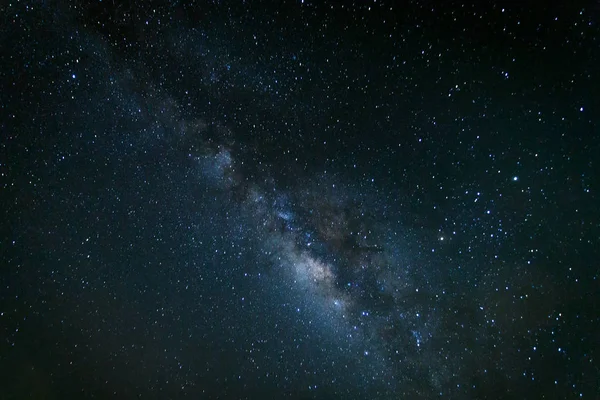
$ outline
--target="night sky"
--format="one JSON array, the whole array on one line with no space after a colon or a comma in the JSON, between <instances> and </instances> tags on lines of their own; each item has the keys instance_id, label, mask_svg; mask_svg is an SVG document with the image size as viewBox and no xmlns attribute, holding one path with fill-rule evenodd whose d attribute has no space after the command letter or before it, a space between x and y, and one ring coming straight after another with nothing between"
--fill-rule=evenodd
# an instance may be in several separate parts
<instances>
[{"instance_id":1,"label":"night sky","mask_svg":"<svg viewBox=\"0 0 600 400\"><path fill-rule=\"evenodd\" d=\"M600 399L600 28L600 6L525 2L386 1L336 2L222 2L12 1L0 6L0 399L130 398L259 399L265 398L370 399Z\"/></svg>"}]
</instances>

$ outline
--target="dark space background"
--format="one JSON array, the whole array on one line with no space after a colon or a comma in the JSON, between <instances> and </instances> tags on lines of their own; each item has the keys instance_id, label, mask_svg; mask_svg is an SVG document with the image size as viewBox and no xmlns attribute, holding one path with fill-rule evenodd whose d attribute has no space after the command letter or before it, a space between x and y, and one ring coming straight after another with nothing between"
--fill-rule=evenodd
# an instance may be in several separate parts
<instances>
[{"instance_id":1,"label":"dark space background","mask_svg":"<svg viewBox=\"0 0 600 400\"><path fill-rule=\"evenodd\" d=\"M383 1L339 2L188 2L54 1L5 1L0 7L0 399L149 398L539 399L599 398L600 290L599 134L600 98L599 3L559 5L528 2Z\"/></svg>"}]
</instances>

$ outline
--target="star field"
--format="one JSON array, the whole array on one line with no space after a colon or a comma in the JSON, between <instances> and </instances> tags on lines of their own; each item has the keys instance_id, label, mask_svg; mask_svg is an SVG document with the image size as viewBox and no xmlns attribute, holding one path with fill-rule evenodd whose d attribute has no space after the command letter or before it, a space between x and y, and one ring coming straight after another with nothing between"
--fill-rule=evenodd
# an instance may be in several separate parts
<instances>
[{"instance_id":1,"label":"star field","mask_svg":"<svg viewBox=\"0 0 600 400\"><path fill-rule=\"evenodd\" d=\"M276 4L256 2L12 2L3 6L1 30L0 249L0 357L2 398L230 398L483 399L598 398L599 391L598 344L600 340L598 246L600 235L598 187L600 60L598 7L458 2L370 2L323 4L306 0Z\"/></svg>"}]
</instances>

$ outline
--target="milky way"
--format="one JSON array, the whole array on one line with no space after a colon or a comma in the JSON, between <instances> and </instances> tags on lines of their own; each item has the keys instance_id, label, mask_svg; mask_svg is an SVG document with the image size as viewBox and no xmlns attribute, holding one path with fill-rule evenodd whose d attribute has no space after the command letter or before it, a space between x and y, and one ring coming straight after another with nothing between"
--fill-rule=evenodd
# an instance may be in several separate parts
<instances>
[{"instance_id":1,"label":"milky way","mask_svg":"<svg viewBox=\"0 0 600 400\"><path fill-rule=\"evenodd\" d=\"M336 4L302 1L269 4L262 2L138 3L47 0L43 2L13 2L2 8L0 35L0 222L0 387L7 398L191 398L454 399L595 398L598 379L598 203L598 64L598 11L570 4L537 6L411 1L401 4L377 1Z\"/></svg>"},{"instance_id":2,"label":"milky way","mask_svg":"<svg viewBox=\"0 0 600 400\"><path fill-rule=\"evenodd\" d=\"M412 277L419 273L422 282L427 282L430 272L423 269L415 271L408 256L403 256L402 244L393 221L384 222L395 215L390 206L380 208L382 192L376 190L360 191L351 185L325 174L300 180L287 187L279 188L269 178L266 185L246 179L243 170L232 155L232 149L219 145L211 149L204 148L199 151L203 156L193 157L202 174L247 214L256 225L251 228L260 240L263 252L274 267L282 270L285 277L291 281L290 290L303 292L304 300L322 320L321 329L326 328L347 344L356 358L368 358L366 370L376 371L379 382L387 382L388 390L398 390L397 385L409 385L413 379L425 379L435 391L446 385L454 361L445 356L421 349L437 339L439 326L444 324L443 317L437 313L429 292L440 289L426 285L422 287Z\"/></svg>"}]
</instances>

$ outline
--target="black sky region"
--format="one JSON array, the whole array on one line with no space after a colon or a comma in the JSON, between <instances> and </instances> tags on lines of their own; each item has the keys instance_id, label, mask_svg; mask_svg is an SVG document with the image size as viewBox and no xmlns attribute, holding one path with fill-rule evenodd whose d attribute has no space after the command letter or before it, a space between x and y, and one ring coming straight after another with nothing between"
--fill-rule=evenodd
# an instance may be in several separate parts
<instances>
[{"instance_id":1,"label":"black sky region","mask_svg":"<svg viewBox=\"0 0 600 400\"><path fill-rule=\"evenodd\" d=\"M0 8L0 397L4 399L127 398L261 399L266 398L364 399L596 399L600 397L599 210L600 29L598 3L411 1L310 2L46 1L5 1Z\"/></svg>"}]
</instances>

